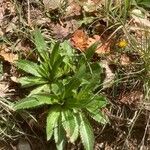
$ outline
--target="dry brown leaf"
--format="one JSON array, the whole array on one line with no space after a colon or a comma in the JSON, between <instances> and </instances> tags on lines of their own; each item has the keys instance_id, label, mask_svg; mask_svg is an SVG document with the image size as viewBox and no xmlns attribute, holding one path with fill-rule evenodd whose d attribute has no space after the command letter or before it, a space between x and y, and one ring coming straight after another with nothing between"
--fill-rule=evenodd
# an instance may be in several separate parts
<instances>
[{"instance_id":1,"label":"dry brown leaf","mask_svg":"<svg viewBox=\"0 0 150 150\"><path fill-rule=\"evenodd\" d=\"M98 54L102 54L109 53L110 52L110 48L111 42L109 41L107 42L106 42L99 47L97 48L96 53Z\"/></svg>"},{"instance_id":2,"label":"dry brown leaf","mask_svg":"<svg viewBox=\"0 0 150 150\"><path fill-rule=\"evenodd\" d=\"M150 29L150 21L149 21L147 16L145 15L147 14L142 14L141 10L137 9L133 9L135 10L132 10L132 14L131 15L134 20L135 23L142 27L149 27Z\"/></svg>"},{"instance_id":3,"label":"dry brown leaf","mask_svg":"<svg viewBox=\"0 0 150 150\"><path fill-rule=\"evenodd\" d=\"M69 34L74 32L78 27L77 22L75 20L71 20L71 21L64 22L64 26L60 24L56 23L58 24L50 24L50 27L52 35L57 39L62 39L69 35Z\"/></svg>"},{"instance_id":4,"label":"dry brown leaf","mask_svg":"<svg viewBox=\"0 0 150 150\"><path fill-rule=\"evenodd\" d=\"M85 2L83 2L83 9L87 12L93 12L97 10L101 5L101 0L88 0Z\"/></svg>"},{"instance_id":5,"label":"dry brown leaf","mask_svg":"<svg viewBox=\"0 0 150 150\"><path fill-rule=\"evenodd\" d=\"M98 41L101 42L100 47L99 45L97 49L96 50L97 55L98 54L102 54L110 52L110 46L111 42L110 41L106 42L103 43L102 41L104 40L98 35L94 35L93 38L89 38L88 41L88 47L92 45L93 44Z\"/></svg>"},{"instance_id":6,"label":"dry brown leaf","mask_svg":"<svg viewBox=\"0 0 150 150\"><path fill-rule=\"evenodd\" d=\"M14 63L14 61L18 60L18 55L16 54L10 53L3 50L1 51L0 52L0 56L6 61L11 62L9 63Z\"/></svg>"},{"instance_id":7,"label":"dry brown leaf","mask_svg":"<svg viewBox=\"0 0 150 150\"><path fill-rule=\"evenodd\" d=\"M64 38L65 37L69 34L69 28L68 27L64 27L59 24L55 24L57 25L54 24L52 25L51 26L52 34L53 34L55 38L60 39Z\"/></svg>"},{"instance_id":8,"label":"dry brown leaf","mask_svg":"<svg viewBox=\"0 0 150 150\"><path fill-rule=\"evenodd\" d=\"M90 46L96 42L101 40L101 37L98 35L94 35L93 38L88 38L88 42L87 40L88 46Z\"/></svg>"},{"instance_id":9,"label":"dry brown leaf","mask_svg":"<svg viewBox=\"0 0 150 150\"><path fill-rule=\"evenodd\" d=\"M73 3L72 1L66 9L65 18L73 16L77 16L81 14L81 6L77 3L73 1Z\"/></svg>"},{"instance_id":10,"label":"dry brown leaf","mask_svg":"<svg viewBox=\"0 0 150 150\"><path fill-rule=\"evenodd\" d=\"M122 66L126 66L131 64L130 58L125 54L122 54L120 58L120 63Z\"/></svg>"},{"instance_id":11,"label":"dry brown leaf","mask_svg":"<svg viewBox=\"0 0 150 150\"><path fill-rule=\"evenodd\" d=\"M71 42L75 48L80 49L78 50L84 51L89 47L96 42L99 42L100 44L96 50L96 53L99 54L109 53L110 51L111 40L110 40L107 42L103 41L105 40L103 39L98 35L94 35L93 37L88 37L88 35L82 30L77 30L73 35L71 39Z\"/></svg>"},{"instance_id":12,"label":"dry brown leaf","mask_svg":"<svg viewBox=\"0 0 150 150\"><path fill-rule=\"evenodd\" d=\"M87 44L88 40L88 37L86 33L82 30L76 30L73 35L71 39L71 42L75 48L80 49L78 50L83 51L87 48L88 42Z\"/></svg>"},{"instance_id":13,"label":"dry brown leaf","mask_svg":"<svg viewBox=\"0 0 150 150\"><path fill-rule=\"evenodd\" d=\"M2 56L4 60L10 62L10 63L14 63L14 61L18 60L18 55L17 54L9 53L4 52L6 51L1 51L0 54L0 56Z\"/></svg>"},{"instance_id":14,"label":"dry brown leaf","mask_svg":"<svg viewBox=\"0 0 150 150\"><path fill-rule=\"evenodd\" d=\"M131 105L131 104L135 105L140 102L143 98L143 93L140 91L131 91L133 92L129 92L122 95L120 101L121 103Z\"/></svg>"},{"instance_id":15,"label":"dry brown leaf","mask_svg":"<svg viewBox=\"0 0 150 150\"><path fill-rule=\"evenodd\" d=\"M63 1L61 0L43 0L43 3L47 11L48 10L55 10L53 9L61 8Z\"/></svg>"}]
</instances>

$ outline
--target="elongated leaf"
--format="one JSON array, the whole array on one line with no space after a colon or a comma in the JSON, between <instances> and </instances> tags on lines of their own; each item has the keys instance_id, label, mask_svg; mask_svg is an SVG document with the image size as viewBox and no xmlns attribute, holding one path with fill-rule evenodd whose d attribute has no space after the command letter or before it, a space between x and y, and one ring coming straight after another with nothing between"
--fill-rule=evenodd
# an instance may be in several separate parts
<instances>
[{"instance_id":1,"label":"elongated leaf","mask_svg":"<svg viewBox=\"0 0 150 150\"><path fill-rule=\"evenodd\" d=\"M99 43L97 42L93 44L86 50L85 54L87 59L88 60L93 57L94 54Z\"/></svg>"},{"instance_id":2,"label":"elongated leaf","mask_svg":"<svg viewBox=\"0 0 150 150\"><path fill-rule=\"evenodd\" d=\"M72 91L73 89L77 89L80 85L80 80L78 78L74 77L70 80L70 81L65 87L65 96L63 97L70 97L72 95Z\"/></svg>"},{"instance_id":3,"label":"elongated leaf","mask_svg":"<svg viewBox=\"0 0 150 150\"><path fill-rule=\"evenodd\" d=\"M101 111L100 110L101 108L106 106L107 102L105 98L106 97L101 96L97 96L88 104L87 105L86 109L88 110L91 117L96 121L103 124L106 124L108 121L107 117L103 115Z\"/></svg>"},{"instance_id":4,"label":"elongated leaf","mask_svg":"<svg viewBox=\"0 0 150 150\"><path fill-rule=\"evenodd\" d=\"M75 123L75 128L73 133L71 137L70 136L70 141L73 143L76 141L79 135L79 125L80 123L79 118L75 113L74 117Z\"/></svg>"},{"instance_id":5,"label":"elongated leaf","mask_svg":"<svg viewBox=\"0 0 150 150\"><path fill-rule=\"evenodd\" d=\"M82 113L80 113L80 123L81 121L80 128L80 133L81 139L85 149L88 150L93 150L94 146L94 136L92 127L91 127L89 122L88 121Z\"/></svg>"},{"instance_id":6,"label":"elongated leaf","mask_svg":"<svg viewBox=\"0 0 150 150\"><path fill-rule=\"evenodd\" d=\"M76 98L78 101L82 101L83 99L87 99L87 100L91 98L91 87L90 87L87 85L81 89L78 93L76 97Z\"/></svg>"},{"instance_id":7,"label":"elongated leaf","mask_svg":"<svg viewBox=\"0 0 150 150\"><path fill-rule=\"evenodd\" d=\"M23 109L27 109L36 107L41 105L41 104L36 98L30 97L28 98L23 99L15 104L14 107L15 110Z\"/></svg>"},{"instance_id":8,"label":"elongated leaf","mask_svg":"<svg viewBox=\"0 0 150 150\"><path fill-rule=\"evenodd\" d=\"M94 96L93 94L93 97L91 101L90 100L88 105L87 103L87 108L92 108L92 107L96 109L97 108L101 108L106 106L107 105L107 101L105 97L100 95L96 95Z\"/></svg>"},{"instance_id":9,"label":"elongated leaf","mask_svg":"<svg viewBox=\"0 0 150 150\"><path fill-rule=\"evenodd\" d=\"M47 119L46 128L47 140L50 140L53 134L53 129L54 127L57 123L58 119L60 115L60 110L61 112L60 107L56 107L58 106L51 108L51 109L48 114Z\"/></svg>"},{"instance_id":10,"label":"elongated leaf","mask_svg":"<svg viewBox=\"0 0 150 150\"><path fill-rule=\"evenodd\" d=\"M48 78L50 75L51 74L51 70L49 64L46 62L42 62L42 63L38 69L39 74L44 78Z\"/></svg>"},{"instance_id":11,"label":"elongated leaf","mask_svg":"<svg viewBox=\"0 0 150 150\"><path fill-rule=\"evenodd\" d=\"M74 97L76 98L69 101L67 99L66 103L67 102L66 104L71 107L78 108L83 108L94 107L96 110L96 108L100 108L105 107L107 103L105 99L101 97L97 96L98 97L94 97L94 96L88 89L86 92L86 88L85 90L82 90L78 93L80 94L76 96L78 97Z\"/></svg>"},{"instance_id":12,"label":"elongated leaf","mask_svg":"<svg viewBox=\"0 0 150 150\"><path fill-rule=\"evenodd\" d=\"M54 137L57 149L60 150L64 150L65 144L66 144L66 140L65 131L62 126L62 122L61 117L59 117L58 122L55 126L54 129Z\"/></svg>"},{"instance_id":13,"label":"elongated leaf","mask_svg":"<svg viewBox=\"0 0 150 150\"><path fill-rule=\"evenodd\" d=\"M85 64L81 65L81 66L75 75L75 77L79 78L79 79L83 78L83 77L86 73L86 65Z\"/></svg>"},{"instance_id":14,"label":"elongated leaf","mask_svg":"<svg viewBox=\"0 0 150 150\"><path fill-rule=\"evenodd\" d=\"M44 60L45 61L49 60L48 59L47 51L45 50L47 50L47 46L45 41L39 29L36 29L34 33L34 37L37 53L38 51L39 56L41 56Z\"/></svg>"},{"instance_id":15,"label":"elongated leaf","mask_svg":"<svg viewBox=\"0 0 150 150\"><path fill-rule=\"evenodd\" d=\"M108 117L103 115L105 114L101 114L103 113L99 111L101 110L97 109L93 111L89 109L88 109L90 117L92 118L96 121L100 123L105 124L109 122L108 118L106 118Z\"/></svg>"},{"instance_id":16,"label":"elongated leaf","mask_svg":"<svg viewBox=\"0 0 150 150\"><path fill-rule=\"evenodd\" d=\"M52 52L50 56L50 63L52 67L53 65L57 59L59 52L59 47L60 43L58 41L54 46Z\"/></svg>"},{"instance_id":17,"label":"elongated leaf","mask_svg":"<svg viewBox=\"0 0 150 150\"><path fill-rule=\"evenodd\" d=\"M60 66L63 62L62 63L64 56L62 58L59 54L58 58L60 58L54 62L56 63L53 64L52 71L52 76L53 78L56 77L57 71L58 71Z\"/></svg>"},{"instance_id":18,"label":"elongated leaf","mask_svg":"<svg viewBox=\"0 0 150 150\"><path fill-rule=\"evenodd\" d=\"M16 64L17 66L18 67L26 72L36 76L38 77L42 76L38 73L37 69L39 66L37 64L27 60L19 60L19 62L18 60Z\"/></svg>"},{"instance_id":19,"label":"elongated leaf","mask_svg":"<svg viewBox=\"0 0 150 150\"><path fill-rule=\"evenodd\" d=\"M87 99L85 99L81 101L77 101L77 99L73 98L67 98L65 102L66 106L71 109L74 109L72 108L77 109L85 108L87 104Z\"/></svg>"},{"instance_id":20,"label":"elongated leaf","mask_svg":"<svg viewBox=\"0 0 150 150\"><path fill-rule=\"evenodd\" d=\"M47 91L45 90L49 91L49 88L47 84L43 84L45 85L41 85L33 89L28 96L28 97L32 97L30 96L41 93L43 91Z\"/></svg>"},{"instance_id":21,"label":"elongated leaf","mask_svg":"<svg viewBox=\"0 0 150 150\"><path fill-rule=\"evenodd\" d=\"M73 114L70 110L65 110L61 112L62 116L62 123L67 135L66 136L71 140L69 141L73 143L77 138L78 136L78 123L76 119L75 121L75 118Z\"/></svg>"},{"instance_id":22,"label":"elongated leaf","mask_svg":"<svg viewBox=\"0 0 150 150\"><path fill-rule=\"evenodd\" d=\"M47 82L47 81L41 78L37 77L23 77L19 78L19 83L21 83L22 87L30 87L35 85L46 84Z\"/></svg>"},{"instance_id":23,"label":"elongated leaf","mask_svg":"<svg viewBox=\"0 0 150 150\"><path fill-rule=\"evenodd\" d=\"M37 95L33 95L35 96L25 98L15 104L14 107L15 110L23 109L27 109L36 107L46 104L54 104L58 103L58 100L55 99L49 95L45 95L39 94Z\"/></svg>"}]
</instances>

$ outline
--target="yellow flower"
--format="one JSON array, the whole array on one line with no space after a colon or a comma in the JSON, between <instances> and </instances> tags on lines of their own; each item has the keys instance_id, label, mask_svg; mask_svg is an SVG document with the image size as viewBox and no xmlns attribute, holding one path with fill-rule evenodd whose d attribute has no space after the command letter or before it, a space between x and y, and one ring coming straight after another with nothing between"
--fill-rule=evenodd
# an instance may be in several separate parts
<instances>
[{"instance_id":1,"label":"yellow flower","mask_svg":"<svg viewBox=\"0 0 150 150\"><path fill-rule=\"evenodd\" d=\"M123 39L119 41L117 45L121 48L125 48L128 44L126 40L124 39Z\"/></svg>"}]
</instances>

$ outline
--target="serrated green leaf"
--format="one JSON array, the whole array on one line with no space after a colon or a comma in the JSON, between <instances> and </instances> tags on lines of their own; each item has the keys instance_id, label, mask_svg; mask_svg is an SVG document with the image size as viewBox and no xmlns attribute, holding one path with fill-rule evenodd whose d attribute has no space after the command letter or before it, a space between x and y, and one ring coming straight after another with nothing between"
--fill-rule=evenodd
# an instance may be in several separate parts
<instances>
[{"instance_id":1,"label":"serrated green leaf","mask_svg":"<svg viewBox=\"0 0 150 150\"><path fill-rule=\"evenodd\" d=\"M16 63L17 67L18 67L26 72L36 76L38 77L42 76L38 73L37 68L39 67L36 63L26 60L18 60Z\"/></svg>"},{"instance_id":2,"label":"serrated green leaf","mask_svg":"<svg viewBox=\"0 0 150 150\"><path fill-rule=\"evenodd\" d=\"M52 76L53 78L57 76L58 76L59 73L57 73L60 66L61 65L64 58L64 55L62 58L59 54L58 58L53 65L52 70Z\"/></svg>"},{"instance_id":3,"label":"serrated green leaf","mask_svg":"<svg viewBox=\"0 0 150 150\"><path fill-rule=\"evenodd\" d=\"M63 57L64 55L69 57L70 59L73 55L74 57L74 50L71 46L69 42L70 41L65 40L64 42L60 44L61 48L61 52L60 53Z\"/></svg>"},{"instance_id":4,"label":"serrated green leaf","mask_svg":"<svg viewBox=\"0 0 150 150\"><path fill-rule=\"evenodd\" d=\"M45 83L49 82L43 79L38 77L22 77L18 79L19 83L21 83L22 87L30 87L36 85L47 84Z\"/></svg>"},{"instance_id":5,"label":"serrated green leaf","mask_svg":"<svg viewBox=\"0 0 150 150\"><path fill-rule=\"evenodd\" d=\"M89 103L88 105L87 103L87 108L92 108L92 107L96 109L97 108L101 108L106 106L107 105L107 101L105 97L100 95L93 95L93 96L90 102Z\"/></svg>"},{"instance_id":6,"label":"serrated green leaf","mask_svg":"<svg viewBox=\"0 0 150 150\"><path fill-rule=\"evenodd\" d=\"M71 140L69 141L73 143L73 141L74 143L77 138L78 136L78 124L77 120L74 119L76 119L74 115L72 114L74 113L69 110L65 110L61 112L62 116L62 124L65 130L67 135L66 136Z\"/></svg>"},{"instance_id":7,"label":"serrated green leaf","mask_svg":"<svg viewBox=\"0 0 150 150\"><path fill-rule=\"evenodd\" d=\"M71 96L72 94L72 90L76 89L75 90L80 86L80 79L79 79L75 77L73 77L67 85L66 83L65 89L65 93L64 97L66 98Z\"/></svg>"},{"instance_id":8,"label":"serrated green leaf","mask_svg":"<svg viewBox=\"0 0 150 150\"><path fill-rule=\"evenodd\" d=\"M80 114L80 123L81 121L80 128L80 136L85 149L88 150L93 150L94 148L94 135L93 130L90 124L87 119L88 118L84 118L86 117L81 113Z\"/></svg>"},{"instance_id":9,"label":"serrated green leaf","mask_svg":"<svg viewBox=\"0 0 150 150\"><path fill-rule=\"evenodd\" d=\"M47 84L43 84L45 85L41 85L37 87L32 90L31 91L29 95L27 96L29 97L33 95L41 93L43 91L50 91L50 90Z\"/></svg>"},{"instance_id":10,"label":"serrated green leaf","mask_svg":"<svg viewBox=\"0 0 150 150\"><path fill-rule=\"evenodd\" d=\"M73 133L71 137L70 136L70 141L73 143L76 141L79 135L79 124L80 124L78 116L75 114L74 116L75 124L75 128Z\"/></svg>"},{"instance_id":11,"label":"serrated green leaf","mask_svg":"<svg viewBox=\"0 0 150 150\"><path fill-rule=\"evenodd\" d=\"M59 60L57 58L59 54L59 47L60 43L58 41L54 46L52 50L52 52L50 56L50 63L52 67L56 61L57 60Z\"/></svg>"},{"instance_id":12,"label":"serrated green leaf","mask_svg":"<svg viewBox=\"0 0 150 150\"><path fill-rule=\"evenodd\" d=\"M104 124L108 123L108 119L106 115L105 117L103 113L102 115L102 112L99 111L101 110L97 109L93 111L92 111L88 109L89 113L89 116L95 120L96 121L100 123Z\"/></svg>"},{"instance_id":13,"label":"serrated green leaf","mask_svg":"<svg viewBox=\"0 0 150 150\"><path fill-rule=\"evenodd\" d=\"M80 79L83 78L84 74L85 76L86 70L86 65L84 64L82 65L81 65L77 72L76 71L75 77Z\"/></svg>"},{"instance_id":14,"label":"serrated green leaf","mask_svg":"<svg viewBox=\"0 0 150 150\"><path fill-rule=\"evenodd\" d=\"M62 126L62 122L61 117L59 117L57 125L55 125L54 130L54 138L56 145L57 149L60 150L64 150L65 144L66 144L66 140L65 131Z\"/></svg>"},{"instance_id":15,"label":"serrated green leaf","mask_svg":"<svg viewBox=\"0 0 150 150\"><path fill-rule=\"evenodd\" d=\"M50 77L51 73L51 69L47 62L42 62L42 63L39 67L37 71L38 71L38 73L43 77L41 78L46 78Z\"/></svg>"},{"instance_id":16,"label":"serrated green leaf","mask_svg":"<svg viewBox=\"0 0 150 150\"><path fill-rule=\"evenodd\" d=\"M34 108L35 107L40 106L40 103L36 98L30 97L28 98L23 99L15 104L14 107L15 110L24 109Z\"/></svg>"},{"instance_id":17,"label":"serrated green leaf","mask_svg":"<svg viewBox=\"0 0 150 150\"><path fill-rule=\"evenodd\" d=\"M14 109L16 110L23 109L27 109L36 107L47 104L54 104L58 103L58 100L55 99L49 95L38 94L36 95L31 96L33 97L28 97L23 99L15 104L14 105Z\"/></svg>"},{"instance_id":18,"label":"serrated green leaf","mask_svg":"<svg viewBox=\"0 0 150 150\"><path fill-rule=\"evenodd\" d=\"M65 105L69 108L71 109L75 108L73 109L78 109L85 108L87 103L87 100L85 99L81 101L77 101L77 99L73 98L68 98L67 100L66 98Z\"/></svg>"},{"instance_id":19,"label":"serrated green leaf","mask_svg":"<svg viewBox=\"0 0 150 150\"><path fill-rule=\"evenodd\" d=\"M87 85L81 89L76 96L76 98L78 101L82 101L84 99L88 99L86 100L90 99L91 95L91 88Z\"/></svg>"},{"instance_id":20,"label":"serrated green leaf","mask_svg":"<svg viewBox=\"0 0 150 150\"><path fill-rule=\"evenodd\" d=\"M39 29L36 29L34 32L34 40L36 47L36 49L40 57L41 56L45 62L46 61L48 60L48 55L46 49L47 51L47 46L45 41Z\"/></svg>"},{"instance_id":21,"label":"serrated green leaf","mask_svg":"<svg viewBox=\"0 0 150 150\"><path fill-rule=\"evenodd\" d=\"M89 115L96 121L103 124L106 124L108 121L106 117L107 116L104 116L100 110L102 108L106 106L107 102L105 98L106 97L100 96L95 96L93 100L87 104L86 108L89 112Z\"/></svg>"},{"instance_id":22,"label":"serrated green leaf","mask_svg":"<svg viewBox=\"0 0 150 150\"><path fill-rule=\"evenodd\" d=\"M52 107L48 114L47 119L46 128L47 140L50 140L53 134L53 130L55 125L57 124L58 119L60 115L60 113L61 109L60 111L61 108L56 106L57 107Z\"/></svg>"}]
</instances>

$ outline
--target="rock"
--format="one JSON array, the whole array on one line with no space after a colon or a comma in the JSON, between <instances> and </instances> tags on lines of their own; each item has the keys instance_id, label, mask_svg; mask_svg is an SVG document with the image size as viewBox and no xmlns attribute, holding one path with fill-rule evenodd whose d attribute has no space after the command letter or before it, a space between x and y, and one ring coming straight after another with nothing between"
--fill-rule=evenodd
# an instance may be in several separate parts
<instances>
[{"instance_id":1,"label":"rock","mask_svg":"<svg viewBox=\"0 0 150 150\"><path fill-rule=\"evenodd\" d=\"M31 147L28 141L24 139L20 139L17 146L17 150L31 150Z\"/></svg>"}]
</instances>

